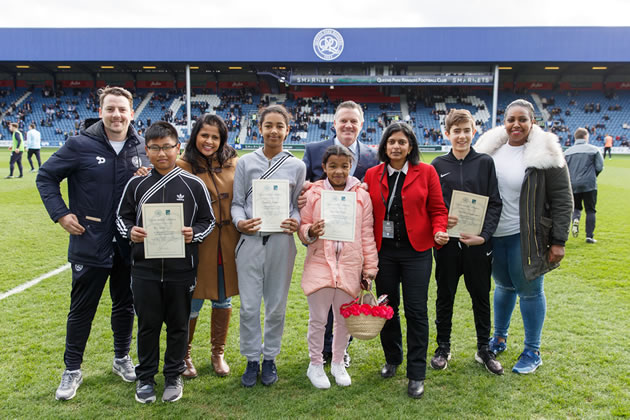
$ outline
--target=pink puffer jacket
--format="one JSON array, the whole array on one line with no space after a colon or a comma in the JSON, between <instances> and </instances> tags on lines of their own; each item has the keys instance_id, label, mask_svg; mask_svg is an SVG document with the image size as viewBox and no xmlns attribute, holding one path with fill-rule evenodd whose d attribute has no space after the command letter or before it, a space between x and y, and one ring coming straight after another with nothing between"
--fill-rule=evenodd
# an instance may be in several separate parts
<instances>
[{"instance_id":1,"label":"pink puffer jacket","mask_svg":"<svg viewBox=\"0 0 630 420\"><path fill-rule=\"evenodd\" d=\"M342 242L343 246L337 262L336 241L318 239L309 244L308 231L312 223L321 219L321 190L326 189L333 190L325 180L315 182L306 193L307 202L300 212L301 222L298 234L302 242L308 245L301 283L304 294L309 295L322 288L339 288L351 296L357 296L360 292L360 283L362 272L375 276L378 271L378 254L374 238L373 225L372 205L369 193L360 187L360 180L349 176L346 185L346 191L355 191L357 196L355 238L355 242Z\"/></svg>"}]
</instances>

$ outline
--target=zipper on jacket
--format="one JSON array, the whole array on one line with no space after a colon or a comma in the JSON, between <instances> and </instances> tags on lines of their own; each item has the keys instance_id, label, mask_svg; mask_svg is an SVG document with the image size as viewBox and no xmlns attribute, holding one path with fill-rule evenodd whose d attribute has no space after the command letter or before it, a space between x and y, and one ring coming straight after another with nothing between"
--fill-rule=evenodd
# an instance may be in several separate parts
<instances>
[{"instance_id":1,"label":"zipper on jacket","mask_svg":"<svg viewBox=\"0 0 630 420\"><path fill-rule=\"evenodd\" d=\"M164 281L164 259L161 259L161 283L165 282ZM162 203L165 203L165 193L166 185L164 185L162 189Z\"/></svg>"},{"instance_id":2,"label":"zipper on jacket","mask_svg":"<svg viewBox=\"0 0 630 420\"><path fill-rule=\"evenodd\" d=\"M530 187L530 178L528 175L527 180L527 204L526 209L527 231L528 236L531 230L529 212L529 207ZM531 243L528 239L527 244L528 242L528 256L527 254L528 261L528 265L531 265Z\"/></svg>"},{"instance_id":3,"label":"zipper on jacket","mask_svg":"<svg viewBox=\"0 0 630 420\"><path fill-rule=\"evenodd\" d=\"M538 179L536 183L534 186L533 209L533 223L534 237L536 248L536 252L539 257L540 255L540 250L537 239L536 232L536 213L535 215L537 190Z\"/></svg>"}]
</instances>

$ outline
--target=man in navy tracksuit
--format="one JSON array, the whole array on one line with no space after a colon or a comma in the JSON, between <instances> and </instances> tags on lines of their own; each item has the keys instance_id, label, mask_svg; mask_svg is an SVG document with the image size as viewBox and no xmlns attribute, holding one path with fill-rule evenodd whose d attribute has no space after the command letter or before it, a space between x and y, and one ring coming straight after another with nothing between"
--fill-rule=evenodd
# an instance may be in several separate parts
<instances>
[{"instance_id":1,"label":"man in navy tracksuit","mask_svg":"<svg viewBox=\"0 0 630 420\"><path fill-rule=\"evenodd\" d=\"M163 401L173 402L182 398L183 384L180 376L185 370L184 359L188 343L188 325L192 296L196 283L196 275L198 260L198 245L213 229L215 222L208 191L202 180L175 166L180 146L176 129L168 122L157 122L148 128L145 135L147 152L153 166L151 174L145 177L133 177L126 186L118 209L116 225L121 236L132 240L132 280L131 285L135 309L138 316L138 334L137 338L139 364L136 368L137 382L135 398L139 403L155 402L154 376L158 372L160 335L162 324L167 324L167 341L163 370L165 378ZM164 217L175 209L150 209L144 206L153 203L182 203L183 215L182 246L185 242L185 258L158 258L151 254L145 255L145 243L150 229L145 229L144 222L154 217Z\"/></svg>"},{"instance_id":2,"label":"man in navy tracksuit","mask_svg":"<svg viewBox=\"0 0 630 420\"><path fill-rule=\"evenodd\" d=\"M66 400L73 398L82 380L81 365L92 322L108 276L112 306L111 325L114 336L114 353L113 371L128 382L136 381L134 366L128 354L132 336L134 314L130 283L130 265L129 244L115 232L115 212L126 183L138 171L143 172L149 164L144 148L144 141L130 124L133 117L133 97L127 90L116 87L107 87L100 91L99 121L83 129L78 136L71 138L41 166L36 181L42 200L52 220L59 223L70 235L68 259L72 266L72 282L64 358L65 368L55 399ZM64 178L68 180L69 209L61 196L60 184Z\"/></svg>"},{"instance_id":3,"label":"man in navy tracksuit","mask_svg":"<svg viewBox=\"0 0 630 420\"><path fill-rule=\"evenodd\" d=\"M459 238L452 237L446 245L435 251L437 292L436 309L437 348L431 362L432 367L439 370L445 369L451 356L450 347L453 307L459 278L463 274L466 287L471 297L477 338L477 352L474 358L492 373L499 375L503 373L503 368L488 347L491 323L490 300L492 249L490 240L498 224L502 208L502 201L499 193L493 158L485 154L478 153L471 147L472 139L475 133L474 119L468 110L451 109L445 120L445 128L446 134L452 144L451 153L437 157L432 163L438 173L446 206L450 209L451 200L453 189L489 197L482 229L479 233L461 233ZM449 214L449 229L458 223L456 218Z\"/></svg>"}]
</instances>

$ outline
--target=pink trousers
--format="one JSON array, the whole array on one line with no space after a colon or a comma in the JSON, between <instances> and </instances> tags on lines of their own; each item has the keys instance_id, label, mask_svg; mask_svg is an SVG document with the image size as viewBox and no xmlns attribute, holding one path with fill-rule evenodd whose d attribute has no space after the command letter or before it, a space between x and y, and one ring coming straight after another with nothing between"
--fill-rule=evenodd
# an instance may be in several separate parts
<instances>
[{"instance_id":1,"label":"pink trousers","mask_svg":"<svg viewBox=\"0 0 630 420\"><path fill-rule=\"evenodd\" d=\"M322 353L324 345L324 336L329 310L332 304L334 319L333 329L332 360L335 363L342 363L346 347L347 347L350 335L345 324L345 320L339 311L340 306L355 299L340 289L332 288L324 288L313 293L307 297L309 308L309 320L307 337L310 359L312 364L317 365L323 364L323 358Z\"/></svg>"}]
</instances>

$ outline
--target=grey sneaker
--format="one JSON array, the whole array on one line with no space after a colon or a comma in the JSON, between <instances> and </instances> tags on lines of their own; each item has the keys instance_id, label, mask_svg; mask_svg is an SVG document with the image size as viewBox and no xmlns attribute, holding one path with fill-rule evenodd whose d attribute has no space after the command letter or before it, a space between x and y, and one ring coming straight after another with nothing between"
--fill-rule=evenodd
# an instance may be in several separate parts
<instances>
[{"instance_id":1,"label":"grey sneaker","mask_svg":"<svg viewBox=\"0 0 630 420\"><path fill-rule=\"evenodd\" d=\"M136 387L135 400L140 403L146 404L147 403L151 403L156 401L155 388L155 384L153 380L149 380L143 381L138 381Z\"/></svg>"},{"instance_id":2,"label":"grey sneaker","mask_svg":"<svg viewBox=\"0 0 630 420\"><path fill-rule=\"evenodd\" d=\"M56 400L69 400L73 398L76 394L77 389L78 389L82 382L82 374L80 369L72 371L66 370L63 372L61 381L55 395Z\"/></svg>"},{"instance_id":3,"label":"grey sneaker","mask_svg":"<svg viewBox=\"0 0 630 420\"><path fill-rule=\"evenodd\" d=\"M174 402L178 400L182 397L183 393L183 382L180 376L172 378L166 378L164 391L162 397L162 402Z\"/></svg>"},{"instance_id":4,"label":"grey sneaker","mask_svg":"<svg viewBox=\"0 0 630 420\"><path fill-rule=\"evenodd\" d=\"M135 382L137 378L136 379L135 367L132 360L128 354L124 358L113 358L113 364L112 369L114 373L118 375L126 382Z\"/></svg>"},{"instance_id":5,"label":"grey sneaker","mask_svg":"<svg viewBox=\"0 0 630 420\"><path fill-rule=\"evenodd\" d=\"M593 244L597 243L597 239L596 241L595 239L591 237L587 237L586 239L586 243Z\"/></svg>"}]
</instances>

